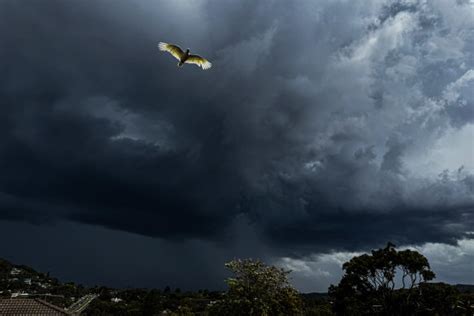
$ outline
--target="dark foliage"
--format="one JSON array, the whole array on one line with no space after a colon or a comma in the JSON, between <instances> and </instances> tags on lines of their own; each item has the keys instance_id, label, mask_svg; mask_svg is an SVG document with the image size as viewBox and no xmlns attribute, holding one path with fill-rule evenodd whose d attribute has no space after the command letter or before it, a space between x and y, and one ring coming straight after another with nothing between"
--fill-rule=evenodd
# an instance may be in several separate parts
<instances>
[{"instance_id":1,"label":"dark foliage","mask_svg":"<svg viewBox=\"0 0 474 316\"><path fill-rule=\"evenodd\" d=\"M333 301L333 311L338 315L473 315L466 311L470 307L466 297L462 297L456 287L441 283L428 283L436 276L430 268L428 260L418 252L410 250L397 251L394 244L388 243L385 248L373 251L369 254L354 257L343 265L345 273L338 285L330 287L329 294Z\"/></svg>"}]
</instances>

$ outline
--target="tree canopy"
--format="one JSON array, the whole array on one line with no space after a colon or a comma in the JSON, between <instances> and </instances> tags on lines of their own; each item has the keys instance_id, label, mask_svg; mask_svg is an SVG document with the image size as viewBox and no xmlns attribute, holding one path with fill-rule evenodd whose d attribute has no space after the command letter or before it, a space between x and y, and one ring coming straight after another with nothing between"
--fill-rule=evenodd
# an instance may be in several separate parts
<instances>
[{"instance_id":1,"label":"tree canopy","mask_svg":"<svg viewBox=\"0 0 474 316\"><path fill-rule=\"evenodd\" d=\"M288 277L289 271L276 267L267 265L260 261L250 259L240 260L240 259L226 263L226 267L235 275L226 281L229 288L223 300L215 304L211 310L211 315L256 315L260 316L275 315L301 315L301 300L296 290L289 284Z\"/></svg>"},{"instance_id":2,"label":"tree canopy","mask_svg":"<svg viewBox=\"0 0 474 316\"><path fill-rule=\"evenodd\" d=\"M385 248L374 250L370 253L354 257L343 265L344 274L338 286L332 285L328 291L334 302L333 310L338 315L454 315L457 302L457 290L452 286L440 283L427 283L435 278L435 274L431 269L426 257L414 250L397 251L392 243L388 243Z\"/></svg>"}]
</instances>

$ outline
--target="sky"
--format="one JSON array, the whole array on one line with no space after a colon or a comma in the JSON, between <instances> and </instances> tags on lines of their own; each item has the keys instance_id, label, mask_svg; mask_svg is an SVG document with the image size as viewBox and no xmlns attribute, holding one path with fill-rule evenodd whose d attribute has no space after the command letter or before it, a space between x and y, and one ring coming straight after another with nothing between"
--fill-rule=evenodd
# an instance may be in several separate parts
<instances>
[{"instance_id":1,"label":"sky","mask_svg":"<svg viewBox=\"0 0 474 316\"><path fill-rule=\"evenodd\" d=\"M300 291L323 291L340 280L342 264L353 256L381 247L390 241L403 248L415 248L429 258L438 281L474 284L474 0L384 0L256 1L204 0L176 1L139 0L33 1L0 0L0 252L0 256L19 264L27 264L68 281L93 285L224 289L225 262L237 258L256 258L292 270L292 282ZM214 66L206 72L191 64L179 69L173 57L157 49L158 41L177 44L209 59Z\"/></svg>"}]
</instances>

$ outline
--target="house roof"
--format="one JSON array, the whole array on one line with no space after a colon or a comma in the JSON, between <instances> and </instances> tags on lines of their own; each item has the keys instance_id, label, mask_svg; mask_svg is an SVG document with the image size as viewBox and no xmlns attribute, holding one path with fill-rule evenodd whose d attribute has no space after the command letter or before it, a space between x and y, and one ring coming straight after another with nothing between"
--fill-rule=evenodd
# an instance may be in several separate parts
<instances>
[{"instance_id":1,"label":"house roof","mask_svg":"<svg viewBox=\"0 0 474 316\"><path fill-rule=\"evenodd\" d=\"M63 309L59 307L40 299L20 298L11 298L9 299L0 299L0 315L13 315L17 316L38 315L46 316L53 315L72 315Z\"/></svg>"}]
</instances>

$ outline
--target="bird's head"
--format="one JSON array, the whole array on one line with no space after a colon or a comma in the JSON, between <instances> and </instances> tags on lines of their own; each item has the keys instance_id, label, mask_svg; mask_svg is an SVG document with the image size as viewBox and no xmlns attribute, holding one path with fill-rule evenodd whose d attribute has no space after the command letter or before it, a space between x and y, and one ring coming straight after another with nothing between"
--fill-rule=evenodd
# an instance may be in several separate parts
<instances>
[{"instance_id":1,"label":"bird's head","mask_svg":"<svg viewBox=\"0 0 474 316\"><path fill-rule=\"evenodd\" d=\"M186 50L187 55L190 51L190 49L188 47Z\"/></svg>"}]
</instances>

